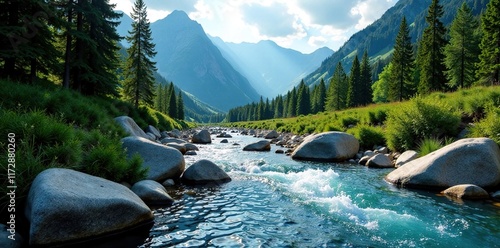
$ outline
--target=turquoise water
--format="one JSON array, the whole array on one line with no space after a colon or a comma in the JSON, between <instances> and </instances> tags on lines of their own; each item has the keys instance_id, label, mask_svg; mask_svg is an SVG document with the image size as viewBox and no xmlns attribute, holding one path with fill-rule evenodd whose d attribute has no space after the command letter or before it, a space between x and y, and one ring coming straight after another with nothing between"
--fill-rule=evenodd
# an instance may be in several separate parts
<instances>
[{"instance_id":1,"label":"turquoise water","mask_svg":"<svg viewBox=\"0 0 500 248\"><path fill-rule=\"evenodd\" d=\"M163 247L170 246L187 247L210 246L235 247L500 247L500 208L488 201L473 202L467 201L460 203L434 193L396 188L383 180L389 169L378 170L356 165L310 163L294 161L282 154L274 154L275 146L270 153L242 152L242 146L258 140L251 137L235 135L228 144L219 144L220 139L214 140L214 144L201 146L197 156L185 157L188 165L199 159L209 159L223 168L234 179L229 183L202 188L182 186L171 189L169 193L177 200L171 207L155 210L155 224L144 247ZM241 146L233 146L236 141Z\"/></svg>"}]
</instances>

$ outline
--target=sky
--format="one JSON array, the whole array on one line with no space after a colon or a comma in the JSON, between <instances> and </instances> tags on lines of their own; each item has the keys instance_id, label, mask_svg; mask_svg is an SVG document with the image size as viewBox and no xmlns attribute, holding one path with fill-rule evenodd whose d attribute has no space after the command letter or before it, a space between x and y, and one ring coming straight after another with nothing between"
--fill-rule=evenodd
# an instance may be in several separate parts
<instances>
[{"instance_id":1,"label":"sky","mask_svg":"<svg viewBox=\"0 0 500 248\"><path fill-rule=\"evenodd\" d=\"M385 11L396 4L397 0L144 0L147 6L149 21L153 22L164 18L174 10L183 10L194 20L201 24L207 34L215 37L219 37L225 41L237 43L246 42L256 43L261 40L271 40L283 47L290 48L305 53L310 53L317 49L325 46L335 51L339 49L353 34L369 25L382 16ZM111 4L116 4L116 9L121 10L128 14L131 12L134 0L110 0Z\"/></svg>"}]
</instances>

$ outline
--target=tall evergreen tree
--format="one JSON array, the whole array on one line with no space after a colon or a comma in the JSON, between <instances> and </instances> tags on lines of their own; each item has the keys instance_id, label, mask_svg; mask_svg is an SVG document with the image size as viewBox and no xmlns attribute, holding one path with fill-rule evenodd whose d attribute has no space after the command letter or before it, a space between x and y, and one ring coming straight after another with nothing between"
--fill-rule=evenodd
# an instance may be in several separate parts
<instances>
[{"instance_id":1,"label":"tall evergreen tree","mask_svg":"<svg viewBox=\"0 0 500 248\"><path fill-rule=\"evenodd\" d=\"M446 74L451 88L461 88L470 86L476 80L475 75L475 65L478 61L478 57L480 53L479 46L480 41L479 22L472 12L465 1L458 10L455 18L451 25L449 30L450 42L445 48L444 52L445 56L445 64L447 69Z\"/></svg>"},{"instance_id":2,"label":"tall evergreen tree","mask_svg":"<svg viewBox=\"0 0 500 248\"><path fill-rule=\"evenodd\" d=\"M348 79L341 62L340 61L337 65L333 75L330 81L327 93L325 108L327 111L340 110L346 108L347 95L348 89Z\"/></svg>"},{"instance_id":3,"label":"tall evergreen tree","mask_svg":"<svg viewBox=\"0 0 500 248\"><path fill-rule=\"evenodd\" d=\"M366 105L371 103L372 97L372 77L371 72L372 70L369 61L369 59L367 51L365 51L362 58L360 69L360 93L359 104L362 105Z\"/></svg>"},{"instance_id":4,"label":"tall evergreen tree","mask_svg":"<svg viewBox=\"0 0 500 248\"><path fill-rule=\"evenodd\" d=\"M445 69L444 60L444 55L443 51L447 42L445 38L446 34L446 28L440 19L444 13L442 5L439 4L439 0L432 0L426 19L428 25L424 30L423 37L419 45L417 60L417 65L420 71L419 74L418 93L422 94L426 94L433 91L440 91L445 90L447 80L444 74Z\"/></svg>"},{"instance_id":5,"label":"tall evergreen tree","mask_svg":"<svg viewBox=\"0 0 500 248\"><path fill-rule=\"evenodd\" d=\"M283 114L284 110L284 106L283 99L282 95L278 95L276 98L275 105L274 113L274 117L272 118L279 118L284 117Z\"/></svg>"},{"instance_id":6,"label":"tall evergreen tree","mask_svg":"<svg viewBox=\"0 0 500 248\"><path fill-rule=\"evenodd\" d=\"M186 119L185 118L184 105L184 103L182 95L182 91L180 89L177 98L177 119L182 120Z\"/></svg>"},{"instance_id":7,"label":"tall evergreen tree","mask_svg":"<svg viewBox=\"0 0 500 248\"><path fill-rule=\"evenodd\" d=\"M287 113L286 117L292 117L296 116L297 97L297 91L295 86L287 96Z\"/></svg>"},{"instance_id":8,"label":"tall evergreen tree","mask_svg":"<svg viewBox=\"0 0 500 248\"><path fill-rule=\"evenodd\" d=\"M361 90L361 75L360 64L357 54L354 59L349 78L346 105L348 107L355 107L360 105L360 99L362 98L360 88Z\"/></svg>"},{"instance_id":9,"label":"tall evergreen tree","mask_svg":"<svg viewBox=\"0 0 500 248\"><path fill-rule=\"evenodd\" d=\"M485 12L482 17L482 23L481 25L483 34L480 45L481 53L479 57L480 61L478 65L477 75L479 79L479 84L484 85L496 85L500 84L500 0L491 0L488 4Z\"/></svg>"},{"instance_id":10,"label":"tall evergreen tree","mask_svg":"<svg viewBox=\"0 0 500 248\"><path fill-rule=\"evenodd\" d=\"M129 49L127 49L128 55L125 71L125 78L123 88L124 95L126 99L132 101L135 106L138 107L140 103L151 104L154 94L153 89L155 81L153 73L156 69L155 65L156 63L151 60L156 54L155 49L154 51L155 46L152 42L152 34L149 21L147 17L147 8L143 1L144 0L135 0L133 11L131 14L133 21L132 26L132 30L126 38L131 45Z\"/></svg>"},{"instance_id":11,"label":"tall evergreen tree","mask_svg":"<svg viewBox=\"0 0 500 248\"><path fill-rule=\"evenodd\" d=\"M311 110L311 105L310 94L308 86L306 86L303 79L299 85L297 96L297 100L296 111L297 116L302 115L306 115L310 114Z\"/></svg>"},{"instance_id":12,"label":"tall evergreen tree","mask_svg":"<svg viewBox=\"0 0 500 248\"><path fill-rule=\"evenodd\" d=\"M326 93L326 87L325 83L323 79L321 79L319 84L315 87L311 98L312 106L312 110L311 108L312 113L316 113L325 111Z\"/></svg>"},{"instance_id":13,"label":"tall evergreen tree","mask_svg":"<svg viewBox=\"0 0 500 248\"><path fill-rule=\"evenodd\" d=\"M414 94L415 89L413 81L414 57L410 34L409 35L410 30L405 17L403 18L400 25L399 31L396 38L392 60L392 66L390 69L390 78L387 82L387 100L392 101L401 101L410 97Z\"/></svg>"},{"instance_id":14,"label":"tall evergreen tree","mask_svg":"<svg viewBox=\"0 0 500 248\"><path fill-rule=\"evenodd\" d=\"M171 82L168 88L168 105L167 107L168 111L167 113L170 117L174 118L178 118L177 113L178 113L177 100L176 96L175 89L173 82Z\"/></svg>"}]
</instances>

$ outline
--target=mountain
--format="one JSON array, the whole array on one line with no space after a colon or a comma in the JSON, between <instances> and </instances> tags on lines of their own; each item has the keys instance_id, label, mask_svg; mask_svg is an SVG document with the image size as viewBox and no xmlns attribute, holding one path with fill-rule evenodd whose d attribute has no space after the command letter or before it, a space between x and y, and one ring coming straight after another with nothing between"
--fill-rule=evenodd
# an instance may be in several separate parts
<instances>
[{"instance_id":1,"label":"mountain","mask_svg":"<svg viewBox=\"0 0 500 248\"><path fill-rule=\"evenodd\" d=\"M218 37L210 37L212 41L219 49L227 60L240 72L247 78L260 95L267 97L273 98L279 94L283 94L290 90L299 83L302 79L321 65L321 62L334 52L330 49L325 47L317 50L310 54L304 54L292 49L288 49L278 46L275 42L267 40L256 43L227 43Z\"/></svg>"},{"instance_id":2,"label":"mountain","mask_svg":"<svg viewBox=\"0 0 500 248\"><path fill-rule=\"evenodd\" d=\"M155 59L157 63L158 72L163 76L174 83L183 90L192 94L204 102L224 111L226 111L233 107L240 106L258 100L259 96L248 80L232 67L230 63L224 58L218 49L207 36L200 24L190 19L184 11L174 11L165 18L157 21L151 24L153 41L156 45L157 54Z\"/></svg>"},{"instance_id":3,"label":"mountain","mask_svg":"<svg viewBox=\"0 0 500 248\"><path fill-rule=\"evenodd\" d=\"M122 15L123 16L119 19L120 23L116 28L117 32L123 39L122 38L121 43L124 47L128 47L131 45L126 41L125 36L129 35L128 34L128 31L132 29L131 24L132 26L133 21L129 16L122 11L118 10L117 13L121 13Z\"/></svg>"},{"instance_id":4,"label":"mountain","mask_svg":"<svg viewBox=\"0 0 500 248\"><path fill-rule=\"evenodd\" d=\"M310 85L318 83L321 78L329 79L332 75L338 62L341 61L347 72L351 66L355 55L361 56L366 49L372 62L389 57L392 51L402 17L405 16L410 26L410 34L414 43L421 37L426 24L425 19L427 12L432 0L399 0L395 5L384 13L382 17L364 29L355 34L337 51L323 62L320 67L306 77L305 80L306 84ZM442 0L440 2L445 12L441 20L447 26L452 22L458 9L465 0ZM476 15L480 14L486 7L488 0L466 0L466 1Z\"/></svg>"}]
</instances>

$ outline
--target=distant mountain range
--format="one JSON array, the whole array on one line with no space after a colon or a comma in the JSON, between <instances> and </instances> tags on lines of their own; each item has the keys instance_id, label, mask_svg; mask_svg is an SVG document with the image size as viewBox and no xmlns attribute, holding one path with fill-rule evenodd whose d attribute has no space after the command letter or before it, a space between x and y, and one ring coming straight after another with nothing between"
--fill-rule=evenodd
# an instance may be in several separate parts
<instances>
[{"instance_id":1,"label":"distant mountain range","mask_svg":"<svg viewBox=\"0 0 500 248\"><path fill-rule=\"evenodd\" d=\"M321 78L329 79L332 75L338 62L341 61L345 70L349 71L355 55L361 56L366 49L372 62L389 57L392 51L397 33L403 16L405 16L410 26L410 33L413 42L419 40L426 26L425 18L432 0L399 0L395 5L384 13L382 17L364 29L351 36L349 40L337 51L331 55L328 59L324 60L320 67L306 77L305 82L309 85L317 84ZM447 27L452 22L456 14L457 10L462 4L464 0L441 0L439 4L443 5L444 13L442 21ZM465 0L475 15L480 14L485 9L489 0Z\"/></svg>"},{"instance_id":2,"label":"distant mountain range","mask_svg":"<svg viewBox=\"0 0 500 248\"><path fill-rule=\"evenodd\" d=\"M227 60L240 72L247 78L260 95L265 97L274 98L279 94L283 94L300 83L303 78L320 66L321 62L334 52L330 49L325 47L317 50L310 54L304 54L295 50L281 47L274 42L269 40L261 41L257 43L228 43L217 37L211 37L212 42L217 46Z\"/></svg>"}]
</instances>

